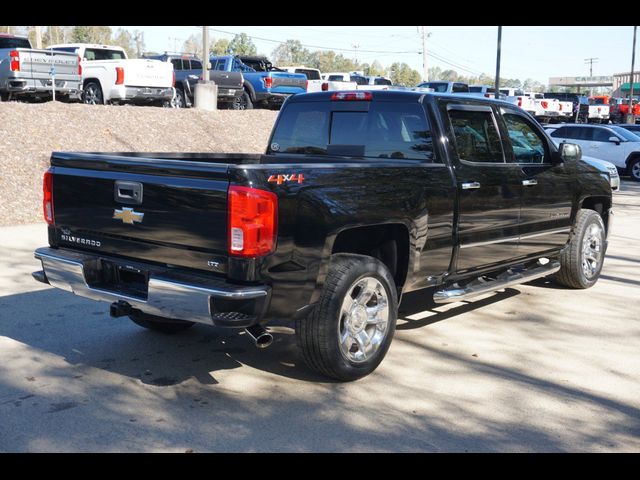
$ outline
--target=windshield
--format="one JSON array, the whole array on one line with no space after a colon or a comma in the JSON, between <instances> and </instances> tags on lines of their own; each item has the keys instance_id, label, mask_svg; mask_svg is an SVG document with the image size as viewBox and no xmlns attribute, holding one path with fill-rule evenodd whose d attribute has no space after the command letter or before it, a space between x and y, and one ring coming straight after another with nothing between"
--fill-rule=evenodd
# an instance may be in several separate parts
<instances>
[{"instance_id":1,"label":"windshield","mask_svg":"<svg viewBox=\"0 0 640 480\"><path fill-rule=\"evenodd\" d=\"M331 155L358 157L372 157L378 159L414 159L429 162L435 162L432 136L423 110L419 103L371 102L369 111L349 111L341 108L348 107L348 103L332 102L299 102L286 105L279 118L267 153Z\"/></svg>"},{"instance_id":2,"label":"windshield","mask_svg":"<svg viewBox=\"0 0 640 480\"><path fill-rule=\"evenodd\" d=\"M640 142L640 137L637 135L629 131L624 128L616 126L611 126L610 128L617 134L623 138L628 141L635 142Z\"/></svg>"},{"instance_id":3,"label":"windshield","mask_svg":"<svg viewBox=\"0 0 640 480\"><path fill-rule=\"evenodd\" d=\"M0 49L26 48L31 48L29 40L24 38L0 37Z\"/></svg>"},{"instance_id":4,"label":"windshield","mask_svg":"<svg viewBox=\"0 0 640 480\"><path fill-rule=\"evenodd\" d=\"M441 93L446 93L448 90L448 86L449 86L448 82L425 82L420 84L419 83L418 87L433 88L434 92Z\"/></svg>"}]
</instances>

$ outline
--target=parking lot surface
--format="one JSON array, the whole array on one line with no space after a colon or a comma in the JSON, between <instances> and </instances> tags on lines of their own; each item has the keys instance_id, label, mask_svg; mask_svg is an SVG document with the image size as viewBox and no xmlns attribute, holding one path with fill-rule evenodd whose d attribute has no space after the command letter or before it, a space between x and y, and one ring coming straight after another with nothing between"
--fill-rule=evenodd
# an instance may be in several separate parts
<instances>
[{"instance_id":1,"label":"parking lot surface","mask_svg":"<svg viewBox=\"0 0 640 480\"><path fill-rule=\"evenodd\" d=\"M591 290L569 290L542 279L473 301L436 306L428 301L429 292L405 297L396 334L386 359L373 374L355 383L335 383L308 371L300 358L291 329L284 323L272 328L276 338L271 348L258 351L243 333L198 325L181 335L166 336L141 329L126 318L110 319L107 304L83 299L35 282L29 274L40 267L32 251L46 244L46 225L0 227L0 452L203 452L302 451L325 452L377 451L474 452L498 451L515 452L638 452L640 448L640 316L636 303L639 289L640 185L623 180L622 191L614 195L615 216L609 249L600 281Z\"/></svg>"}]
</instances>

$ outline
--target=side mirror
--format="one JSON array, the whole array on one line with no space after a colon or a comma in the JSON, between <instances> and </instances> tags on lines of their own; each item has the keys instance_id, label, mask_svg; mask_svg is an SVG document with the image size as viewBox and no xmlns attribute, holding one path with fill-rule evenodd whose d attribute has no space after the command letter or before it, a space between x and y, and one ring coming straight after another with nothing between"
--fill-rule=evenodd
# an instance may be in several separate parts
<instances>
[{"instance_id":1,"label":"side mirror","mask_svg":"<svg viewBox=\"0 0 640 480\"><path fill-rule=\"evenodd\" d=\"M565 162L572 161L577 161L581 160L582 156L581 146L575 144L562 142L560 145L559 150L561 160Z\"/></svg>"},{"instance_id":2,"label":"side mirror","mask_svg":"<svg viewBox=\"0 0 640 480\"><path fill-rule=\"evenodd\" d=\"M610 138L609 136L609 142L616 143L616 145L620 145L621 142L619 138L615 136L611 136Z\"/></svg>"}]
</instances>

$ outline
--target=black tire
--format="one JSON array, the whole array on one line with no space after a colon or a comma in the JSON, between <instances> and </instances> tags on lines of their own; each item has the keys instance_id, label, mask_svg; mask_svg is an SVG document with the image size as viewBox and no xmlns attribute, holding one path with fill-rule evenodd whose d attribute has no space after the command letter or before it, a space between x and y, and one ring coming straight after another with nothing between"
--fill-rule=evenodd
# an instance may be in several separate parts
<instances>
[{"instance_id":1,"label":"black tire","mask_svg":"<svg viewBox=\"0 0 640 480\"><path fill-rule=\"evenodd\" d=\"M564 250L560 257L561 269L555 276L555 280L559 283L570 288L581 289L589 288L597 282L602 269L606 249L604 224L599 214L592 210L582 209L578 211L573 236L569 244ZM596 247L598 249L597 262L584 258L590 254L594 255ZM593 241L588 240L593 236ZM589 275L585 271L589 269Z\"/></svg>"},{"instance_id":2,"label":"black tire","mask_svg":"<svg viewBox=\"0 0 640 480\"><path fill-rule=\"evenodd\" d=\"M640 157L637 157L629 161L628 167L627 169L627 173L633 181L640 182Z\"/></svg>"},{"instance_id":3,"label":"black tire","mask_svg":"<svg viewBox=\"0 0 640 480\"><path fill-rule=\"evenodd\" d=\"M160 332L166 334L175 334L188 329L196 323L192 322L179 320L174 320L147 314L140 312L129 314L129 317L133 322L142 327L151 330Z\"/></svg>"},{"instance_id":4,"label":"black tire","mask_svg":"<svg viewBox=\"0 0 640 480\"><path fill-rule=\"evenodd\" d=\"M180 88L176 88L176 93L174 97L170 100L166 100L161 103L164 108L173 108L180 109L187 108L184 91Z\"/></svg>"},{"instance_id":5,"label":"black tire","mask_svg":"<svg viewBox=\"0 0 640 480\"><path fill-rule=\"evenodd\" d=\"M395 331L398 307L396 286L393 278L387 267L380 261L370 256L347 254L337 254L332 256L329 270L320 299L308 317L296 321L295 329L299 346L306 364L312 369L326 376L343 381L352 381L363 377L374 371L386 355ZM342 329L347 330L346 315L342 313L343 302L347 302L347 295L351 296L352 305L365 309L387 304L388 312L386 327L379 329L377 325L372 328L376 335L383 335L375 343L371 342L366 345L373 345L374 352L363 360L351 361L342 350L340 338ZM359 293L354 297L352 292L358 292L358 281L366 281L370 278L376 280L383 287L386 298L375 295L373 307L366 303L358 304ZM358 349L354 338L347 334L348 342L341 342L346 345L353 340L351 347ZM369 323L363 322L370 329Z\"/></svg>"},{"instance_id":6,"label":"black tire","mask_svg":"<svg viewBox=\"0 0 640 480\"><path fill-rule=\"evenodd\" d=\"M233 99L230 108L233 110L250 110L254 108L254 106L249 93L245 89L242 95Z\"/></svg>"},{"instance_id":7,"label":"black tire","mask_svg":"<svg viewBox=\"0 0 640 480\"><path fill-rule=\"evenodd\" d=\"M86 104L95 105L104 105L104 98L102 90L98 82L91 81L86 83L83 89L82 98L82 102Z\"/></svg>"}]
</instances>

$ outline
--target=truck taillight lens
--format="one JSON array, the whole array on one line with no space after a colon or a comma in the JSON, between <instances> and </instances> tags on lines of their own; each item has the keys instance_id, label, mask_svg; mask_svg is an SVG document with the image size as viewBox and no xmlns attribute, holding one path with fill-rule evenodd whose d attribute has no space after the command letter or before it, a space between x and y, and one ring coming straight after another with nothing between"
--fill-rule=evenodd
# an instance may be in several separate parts
<instances>
[{"instance_id":1,"label":"truck taillight lens","mask_svg":"<svg viewBox=\"0 0 640 480\"><path fill-rule=\"evenodd\" d=\"M272 88L273 80L273 78L271 77L264 77L264 83L266 88Z\"/></svg>"},{"instance_id":2,"label":"truck taillight lens","mask_svg":"<svg viewBox=\"0 0 640 480\"><path fill-rule=\"evenodd\" d=\"M548 102L544 101L542 101L541 104L542 108L543 108L547 109L548 107Z\"/></svg>"},{"instance_id":3,"label":"truck taillight lens","mask_svg":"<svg viewBox=\"0 0 640 480\"><path fill-rule=\"evenodd\" d=\"M53 173L51 169L50 169L44 173L43 180L43 210L44 218L47 224L52 225L54 224L53 190Z\"/></svg>"},{"instance_id":4,"label":"truck taillight lens","mask_svg":"<svg viewBox=\"0 0 640 480\"><path fill-rule=\"evenodd\" d=\"M362 91L360 92L336 92L331 95L331 101L371 101L373 97L372 93L369 91Z\"/></svg>"},{"instance_id":5,"label":"truck taillight lens","mask_svg":"<svg viewBox=\"0 0 640 480\"><path fill-rule=\"evenodd\" d=\"M78 68L77 72L81 77L82 73L82 66L81 62L82 60L79 55L77 58L78 60Z\"/></svg>"},{"instance_id":6,"label":"truck taillight lens","mask_svg":"<svg viewBox=\"0 0 640 480\"><path fill-rule=\"evenodd\" d=\"M11 51L10 52L10 70L16 72L20 71L20 62L19 51L15 50Z\"/></svg>"},{"instance_id":7,"label":"truck taillight lens","mask_svg":"<svg viewBox=\"0 0 640 480\"><path fill-rule=\"evenodd\" d=\"M116 67L116 80L115 84L117 85L121 85L124 84L124 68L122 67Z\"/></svg>"},{"instance_id":8,"label":"truck taillight lens","mask_svg":"<svg viewBox=\"0 0 640 480\"><path fill-rule=\"evenodd\" d=\"M277 196L271 192L243 186L230 186L228 193L228 249L230 255L242 257L257 257L271 253L275 249L277 221Z\"/></svg>"},{"instance_id":9,"label":"truck taillight lens","mask_svg":"<svg viewBox=\"0 0 640 480\"><path fill-rule=\"evenodd\" d=\"M309 81L307 79L305 82L305 91L309 91L308 90Z\"/></svg>"},{"instance_id":10,"label":"truck taillight lens","mask_svg":"<svg viewBox=\"0 0 640 480\"><path fill-rule=\"evenodd\" d=\"M328 91L329 89L329 84L327 82L323 82L321 86L321 90L324 91Z\"/></svg>"},{"instance_id":11,"label":"truck taillight lens","mask_svg":"<svg viewBox=\"0 0 640 480\"><path fill-rule=\"evenodd\" d=\"M517 105L518 107L522 107L522 99L520 96L517 100Z\"/></svg>"},{"instance_id":12,"label":"truck taillight lens","mask_svg":"<svg viewBox=\"0 0 640 480\"><path fill-rule=\"evenodd\" d=\"M175 70L172 70L172 87L175 87L176 79L176 77Z\"/></svg>"}]
</instances>

